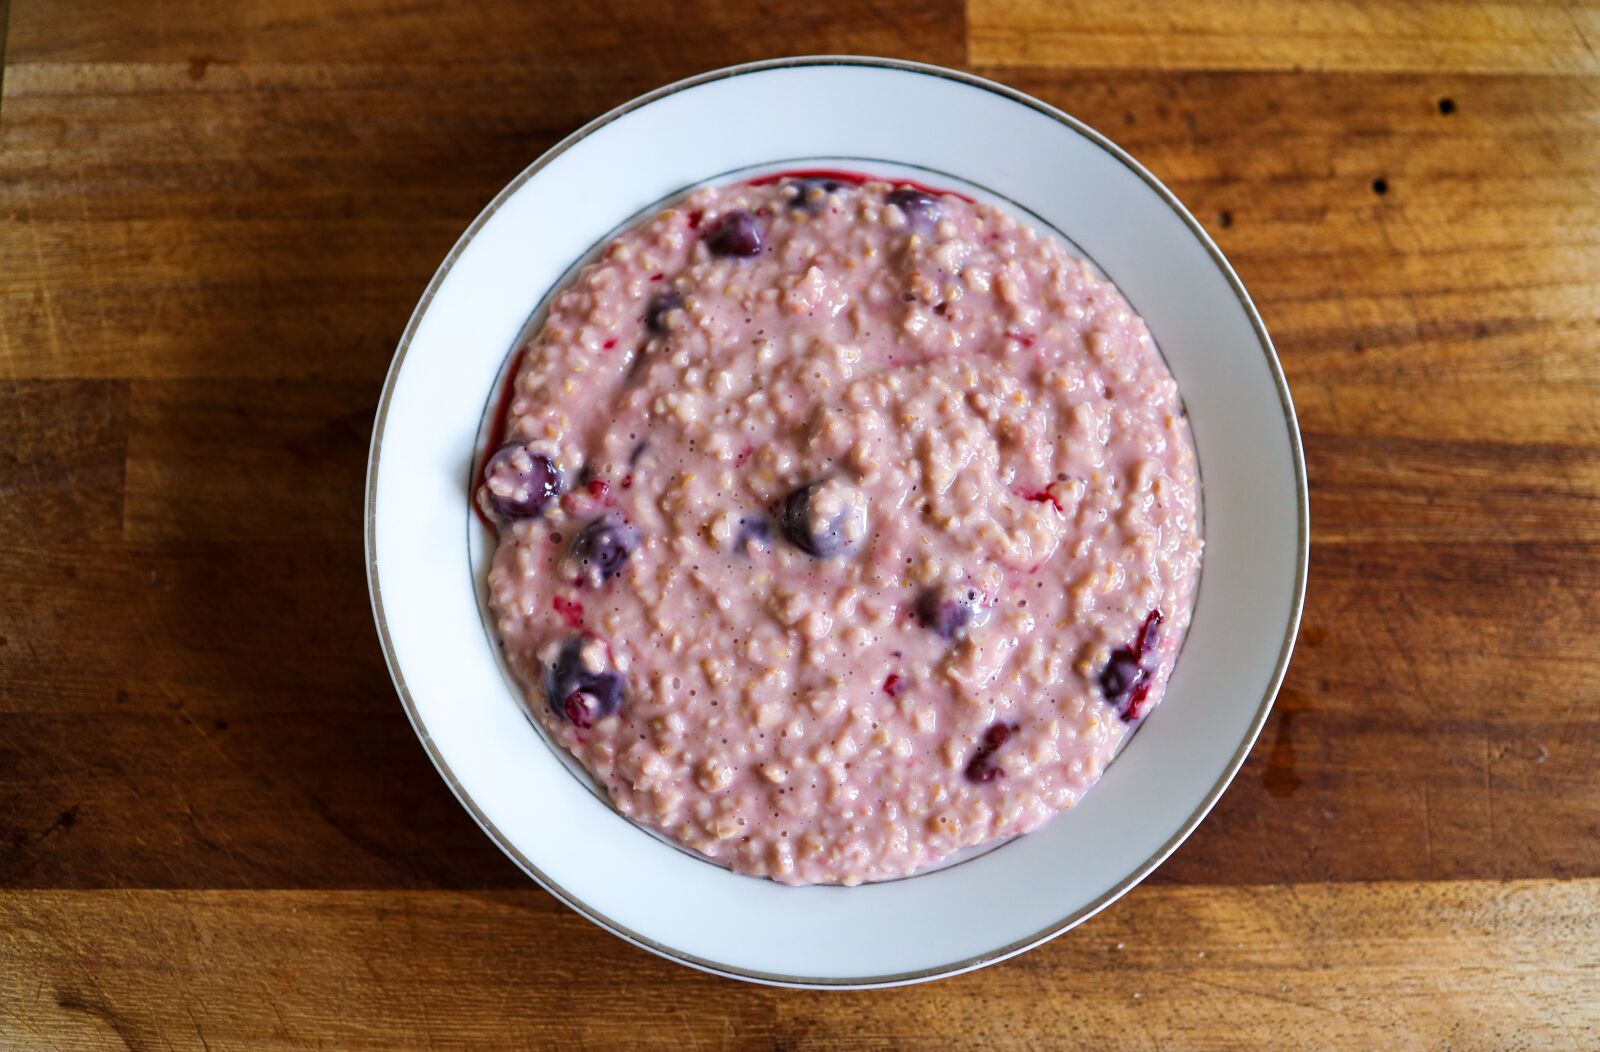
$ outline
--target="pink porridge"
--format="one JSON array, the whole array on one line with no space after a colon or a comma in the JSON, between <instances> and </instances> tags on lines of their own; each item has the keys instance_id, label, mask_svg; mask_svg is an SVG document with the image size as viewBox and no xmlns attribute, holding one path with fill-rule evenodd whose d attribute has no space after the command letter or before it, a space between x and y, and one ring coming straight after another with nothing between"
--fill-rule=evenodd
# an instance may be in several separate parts
<instances>
[{"instance_id":1,"label":"pink porridge","mask_svg":"<svg viewBox=\"0 0 1600 1052\"><path fill-rule=\"evenodd\" d=\"M1032 830L1081 799L1133 725L1159 702L1186 628L1201 558L1195 458L1175 385L1142 322L1110 283L1002 210L956 196L827 172L799 175L702 190L621 235L559 295L511 381L503 444L486 463L478 503L500 530L488 590L505 654L535 719L605 787L618 811L725 867L790 883L856 883L908 874L959 849Z\"/></svg>"}]
</instances>

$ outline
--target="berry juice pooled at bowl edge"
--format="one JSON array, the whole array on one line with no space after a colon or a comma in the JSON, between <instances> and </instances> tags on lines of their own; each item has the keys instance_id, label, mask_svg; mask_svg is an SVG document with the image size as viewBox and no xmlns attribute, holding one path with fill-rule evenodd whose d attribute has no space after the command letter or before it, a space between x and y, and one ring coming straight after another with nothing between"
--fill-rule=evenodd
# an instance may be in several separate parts
<instances>
[{"instance_id":1,"label":"berry juice pooled at bowl edge","mask_svg":"<svg viewBox=\"0 0 1600 1052\"><path fill-rule=\"evenodd\" d=\"M487 589L504 652L534 718L591 773L621 813L730 869L790 883L853 883L905 875L961 848L1029 831L1076 802L1100 775L1124 735L1159 702L1187 625L1201 559L1196 463L1176 387L1145 327L1113 285L1000 209L910 186L819 173L701 190L620 236L555 300L511 381L503 444L486 460L476 500L500 532Z\"/></svg>"}]
</instances>

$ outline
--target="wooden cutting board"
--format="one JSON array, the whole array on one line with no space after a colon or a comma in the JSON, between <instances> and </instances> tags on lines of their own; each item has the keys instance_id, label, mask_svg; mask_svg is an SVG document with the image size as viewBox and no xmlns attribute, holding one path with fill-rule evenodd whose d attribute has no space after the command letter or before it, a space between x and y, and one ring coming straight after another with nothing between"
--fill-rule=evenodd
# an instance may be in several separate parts
<instances>
[{"instance_id":1,"label":"wooden cutting board","mask_svg":"<svg viewBox=\"0 0 1600 1052\"><path fill-rule=\"evenodd\" d=\"M986 0L451 3L446 0L20 1L12 6L0 109L0 1048L586 1047L591 1048L1543 1048L1600 1046L1600 62L1600 11L1530 2ZM1302 418L1312 490L1313 552L1305 628L1275 715L1241 775L1199 832L1142 887L1086 925L1011 963L918 989L828 994L763 989L707 977L627 947L533 888L478 830L433 771L394 698L367 611L360 533L362 478L375 397L395 343L432 270L479 207L538 153L590 117L658 83L739 60L817 51L879 53L965 67L1039 95L1116 138L1178 192L1233 260L1275 336Z\"/></svg>"}]
</instances>

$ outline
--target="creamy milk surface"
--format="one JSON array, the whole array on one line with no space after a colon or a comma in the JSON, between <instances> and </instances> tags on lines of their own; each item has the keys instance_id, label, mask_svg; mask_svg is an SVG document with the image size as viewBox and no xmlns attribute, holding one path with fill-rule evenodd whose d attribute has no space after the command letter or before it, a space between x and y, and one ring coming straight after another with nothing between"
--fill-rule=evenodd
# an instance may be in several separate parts
<instances>
[{"instance_id":1,"label":"creamy milk surface","mask_svg":"<svg viewBox=\"0 0 1600 1052\"><path fill-rule=\"evenodd\" d=\"M1028 831L1075 803L1100 775L1122 738L1160 699L1189 619L1201 558L1196 461L1176 387L1143 323L1110 283L1002 210L952 195L831 173L703 189L621 235L555 299L512 380L502 446L487 461L476 499L500 532L487 584L504 653L534 718L596 778L622 813L727 868L790 883L855 883L905 875L961 848Z\"/></svg>"}]
</instances>

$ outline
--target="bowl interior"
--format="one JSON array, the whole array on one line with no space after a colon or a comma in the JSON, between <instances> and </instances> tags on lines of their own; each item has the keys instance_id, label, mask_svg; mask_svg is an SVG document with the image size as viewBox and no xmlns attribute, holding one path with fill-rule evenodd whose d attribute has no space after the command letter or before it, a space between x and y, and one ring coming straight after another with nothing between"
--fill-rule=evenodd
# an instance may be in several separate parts
<instances>
[{"instance_id":1,"label":"bowl interior","mask_svg":"<svg viewBox=\"0 0 1600 1052\"><path fill-rule=\"evenodd\" d=\"M524 345L543 327L553 296L568 286L582 268L598 260L606 245L622 232L678 201L700 186L726 184L790 171L844 171L892 181L904 179L938 190L950 190L1008 210L1035 229L1048 232L1079 258L1087 260L1103 279L1106 275L1094 256L1021 202L956 174L881 158L812 156L788 158L714 174L693 185L673 190L617 223L566 268L534 310L517 341L508 348L500 372L485 398L472 461L463 484L463 492L471 492L499 431L499 418L504 415L503 399L513 370L521 359L514 349ZM484 631L495 644L494 619L489 600L487 576L496 546L496 533L478 516L469 516L468 549ZM598 798L605 801L604 791L573 755L550 740L542 725L530 721L556 759ZM979 857L1012 841L1006 839L963 849L912 875L919 876ZM508 690L514 694L519 690L500 647L494 646L495 656ZM640 830L681 851L687 851L654 830L641 826ZM1132 733L1120 745L1119 752L1132 740Z\"/></svg>"},{"instance_id":2,"label":"bowl interior","mask_svg":"<svg viewBox=\"0 0 1600 1052\"><path fill-rule=\"evenodd\" d=\"M368 557L375 612L397 687L428 751L470 812L516 861L572 907L636 943L695 966L754 980L819 985L878 985L922 979L978 966L1048 938L1104 906L1166 856L1214 803L1259 730L1287 661L1303 590L1306 525L1303 474L1291 405L1265 333L1231 270L1191 217L1143 170L1085 127L1003 88L950 72L896 63L814 58L736 68L670 87L594 122L525 172L480 216L441 267L404 337L379 410L368 479ZM912 177L998 201L1038 227L1051 229L1116 283L1148 323L1181 388L1190 416L1204 483L1206 555L1193 623L1166 698L1084 801L1037 832L955 866L861 888L790 888L725 872L640 830L608 808L525 716L481 616L481 577L489 541L466 507L470 473L490 397L512 348L546 297L594 247L640 212L693 185L774 169L827 166Z\"/></svg>"}]
</instances>

